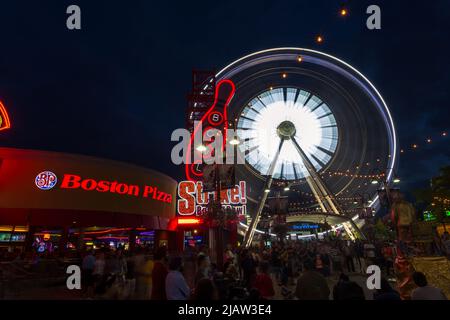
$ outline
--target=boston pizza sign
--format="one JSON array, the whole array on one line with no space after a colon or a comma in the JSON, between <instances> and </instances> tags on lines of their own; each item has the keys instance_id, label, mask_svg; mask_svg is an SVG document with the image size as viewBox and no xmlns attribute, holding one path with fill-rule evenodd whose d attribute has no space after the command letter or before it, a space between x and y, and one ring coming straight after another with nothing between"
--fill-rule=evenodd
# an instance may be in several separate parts
<instances>
[{"instance_id":1,"label":"boston pizza sign","mask_svg":"<svg viewBox=\"0 0 450 320\"><path fill-rule=\"evenodd\" d=\"M137 197L148 198L157 201L168 203L172 203L172 195L158 189L158 187L153 185L143 185L131 184L124 182L115 180L111 181L107 180L99 180L91 178L86 178L76 174L64 174L58 187L58 177L51 171L42 171L35 177L35 186L41 190L49 190L57 187L64 190L82 190L88 192L107 193L111 193L127 197Z\"/></svg>"}]
</instances>

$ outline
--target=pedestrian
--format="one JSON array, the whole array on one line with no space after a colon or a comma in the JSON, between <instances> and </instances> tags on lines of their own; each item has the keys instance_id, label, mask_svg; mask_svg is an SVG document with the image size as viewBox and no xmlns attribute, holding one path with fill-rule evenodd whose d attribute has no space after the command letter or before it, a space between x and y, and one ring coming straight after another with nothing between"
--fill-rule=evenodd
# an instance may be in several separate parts
<instances>
[{"instance_id":1,"label":"pedestrian","mask_svg":"<svg viewBox=\"0 0 450 320\"><path fill-rule=\"evenodd\" d=\"M209 259L204 255L199 255L197 259L197 270L194 281L194 282L195 287L200 279L209 278L211 270L210 271L210 266Z\"/></svg>"},{"instance_id":2,"label":"pedestrian","mask_svg":"<svg viewBox=\"0 0 450 320\"><path fill-rule=\"evenodd\" d=\"M341 272L343 271L342 266L342 255L337 245L337 243L336 243L334 244L333 244L329 251L330 259L331 257L331 262L330 273Z\"/></svg>"},{"instance_id":3,"label":"pedestrian","mask_svg":"<svg viewBox=\"0 0 450 320\"><path fill-rule=\"evenodd\" d=\"M429 285L425 275L421 272L414 272L412 276L414 282L417 286L417 288L413 290L411 296L411 300L447 300L447 298L441 289L437 288L433 286Z\"/></svg>"},{"instance_id":4,"label":"pedestrian","mask_svg":"<svg viewBox=\"0 0 450 320\"><path fill-rule=\"evenodd\" d=\"M251 282L256 274L256 262L254 261L252 256L248 250L243 251L243 259L241 262L241 267L243 271L243 279L244 283L247 288L250 288L251 284Z\"/></svg>"},{"instance_id":5,"label":"pedestrian","mask_svg":"<svg viewBox=\"0 0 450 320\"><path fill-rule=\"evenodd\" d=\"M271 257L271 261L272 271L274 275L277 282L280 282L281 280L281 261L279 251L277 246L275 246L272 248Z\"/></svg>"},{"instance_id":6,"label":"pedestrian","mask_svg":"<svg viewBox=\"0 0 450 320\"><path fill-rule=\"evenodd\" d=\"M355 243L354 250L356 255L356 259L358 263L360 271L360 273L365 273L364 267L364 248L363 244L361 240L357 239Z\"/></svg>"},{"instance_id":7,"label":"pedestrian","mask_svg":"<svg viewBox=\"0 0 450 320\"><path fill-rule=\"evenodd\" d=\"M105 263L106 265L105 258L105 253L102 251L100 251L97 257L95 262L93 271L94 285L94 293L98 295L104 293L105 287L104 289L105 279Z\"/></svg>"},{"instance_id":8,"label":"pedestrian","mask_svg":"<svg viewBox=\"0 0 450 320\"><path fill-rule=\"evenodd\" d=\"M448 232L446 230L442 235L441 241L443 250L442 251L444 252L448 259L450 259L450 236Z\"/></svg>"},{"instance_id":9,"label":"pedestrian","mask_svg":"<svg viewBox=\"0 0 450 320\"><path fill-rule=\"evenodd\" d=\"M212 280L208 278L201 278L203 279L199 280L195 288L194 292L192 296L192 300L201 301L211 301L218 300L218 292Z\"/></svg>"},{"instance_id":10,"label":"pedestrian","mask_svg":"<svg viewBox=\"0 0 450 320\"><path fill-rule=\"evenodd\" d=\"M133 262L135 271L135 276L136 280L135 285L135 293L134 298L139 300L144 299L147 286L147 278L152 276L146 273L146 264L147 260L145 255L144 248L140 247L136 247L136 252L133 258Z\"/></svg>"},{"instance_id":11,"label":"pedestrian","mask_svg":"<svg viewBox=\"0 0 450 320\"><path fill-rule=\"evenodd\" d=\"M391 300L396 301L401 300L401 298L398 292L392 288L388 281L384 278L381 278L381 283L380 289L377 289L375 293L373 295L374 300Z\"/></svg>"},{"instance_id":12,"label":"pedestrian","mask_svg":"<svg viewBox=\"0 0 450 320\"><path fill-rule=\"evenodd\" d=\"M354 281L350 281L349 277L345 274L341 273L338 283L334 286L333 291L333 300L365 300L364 290Z\"/></svg>"},{"instance_id":13,"label":"pedestrian","mask_svg":"<svg viewBox=\"0 0 450 320\"><path fill-rule=\"evenodd\" d=\"M167 252L166 247L161 247L157 249L157 250L154 256L154 265L152 275L152 287L151 300L165 300L167 299L166 295L165 286L166 277L168 273L167 265Z\"/></svg>"},{"instance_id":14,"label":"pedestrian","mask_svg":"<svg viewBox=\"0 0 450 320\"><path fill-rule=\"evenodd\" d=\"M368 266L374 264L376 259L375 246L371 243L367 241L366 241L363 246L364 250L364 254L366 262L365 264Z\"/></svg>"},{"instance_id":15,"label":"pedestrian","mask_svg":"<svg viewBox=\"0 0 450 320\"><path fill-rule=\"evenodd\" d=\"M274 297L275 293L272 279L269 274L268 272L269 268L269 266L268 262L264 261L262 261L259 266L259 272L256 277L253 286L255 288L259 290L260 296L264 299L270 299Z\"/></svg>"},{"instance_id":16,"label":"pedestrian","mask_svg":"<svg viewBox=\"0 0 450 320\"><path fill-rule=\"evenodd\" d=\"M344 245L343 250L344 255L346 264L347 265L347 269L349 273L351 272L355 272L355 268L353 258L353 252L351 244L350 243L346 245Z\"/></svg>"},{"instance_id":17,"label":"pedestrian","mask_svg":"<svg viewBox=\"0 0 450 320\"><path fill-rule=\"evenodd\" d=\"M87 298L89 299L93 298L94 288L94 276L93 274L96 260L92 252L92 250L88 250L86 255L83 259L82 264L82 277L84 293L85 293Z\"/></svg>"},{"instance_id":18,"label":"pedestrian","mask_svg":"<svg viewBox=\"0 0 450 320\"><path fill-rule=\"evenodd\" d=\"M166 294L167 300L185 300L189 299L190 295L190 289L182 273L183 267L182 257L172 257L169 262L169 271L166 278L165 285Z\"/></svg>"},{"instance_id":19,"label":"pedestrian","mask_svg":"<svg viewBox=\"0 0 450 320\"><path fill-rule=\"evenodd\" d=\"M299 300L329 300L330 291L326 280L324 276L314 270L314 263L310 260L306 260L304 263L304 272L299 278L297 282L296 291L296 295Z\"/></svg>"}]
</instances>

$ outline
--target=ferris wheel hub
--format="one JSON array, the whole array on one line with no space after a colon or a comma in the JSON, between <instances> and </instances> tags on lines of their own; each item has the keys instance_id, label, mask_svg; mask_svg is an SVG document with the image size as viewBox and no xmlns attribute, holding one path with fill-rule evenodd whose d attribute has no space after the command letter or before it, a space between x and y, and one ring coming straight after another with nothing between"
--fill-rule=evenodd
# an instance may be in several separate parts
<instances>
[{"instance_id":1,"label":"ferris wheel hub","mask_svg":"<svg viewBox=\"0 0 450 320\"><path fill-rule=\"evenodd\" d=\"M277 132L280 138L283 139L287 140L290 139L295 136L296 132L296 129L294 124L290 121L287 120L280 123L277 128Z\"/></svg>"}]
</instances>

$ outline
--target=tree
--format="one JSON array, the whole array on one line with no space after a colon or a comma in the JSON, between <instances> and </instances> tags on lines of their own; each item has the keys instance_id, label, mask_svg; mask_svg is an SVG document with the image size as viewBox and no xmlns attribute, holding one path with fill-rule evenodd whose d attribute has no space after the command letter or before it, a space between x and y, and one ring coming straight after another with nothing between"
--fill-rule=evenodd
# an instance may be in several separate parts
<instances>
[{"instance_id":1,"label":"tree","mask_svg":"<svg viewBox=\"0 0 450 320\"><path fill-rule=\"evenodd\" d=\"M436 217L438 222L443 224L445 230L445 222L446 216L445 212L450 208L450 166L446 166L441 168L438 176L432 178L431 183L429 188L415 190L413 193L416 199L417 205L421 207L425 210L433 212Z\"/></svg>"}]
</instances>

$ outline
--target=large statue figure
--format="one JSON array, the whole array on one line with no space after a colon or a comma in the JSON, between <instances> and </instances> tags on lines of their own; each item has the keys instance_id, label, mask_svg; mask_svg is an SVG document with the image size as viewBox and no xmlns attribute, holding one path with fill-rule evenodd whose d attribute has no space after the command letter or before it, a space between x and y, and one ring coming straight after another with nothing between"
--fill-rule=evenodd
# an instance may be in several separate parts
<instances>
[{"instance_id":1,"label":"large statue figure","mask_svg":"<svg viewBox=\"0 0 450 320\"><path fill-rule=\"evenodd\" d=\"M398 240L403 242L408 243L412 241L412 225L416 220L416 214L415 209L411 203L407 202L402 194L398 194L394 200L391 209L391 220L397 232Z\"/></svg>"},{"instance_id":2,"label":"large statue figure","mask_svg":"<svg viewBox=\"0 0 450 320\"><path fill-rule=\"evenodd\" d=\"M415 209L412 204L404 200L403 194L396 192L391 197L391 220L397 234L397 255L394 263L394 267L397 279L397 288L403 300L404 299L410 299L411 292L414 287L412 279L412 274L414 270L408 258L408 244L412 242L412 226L416 219Z\"/></svg>"}]
</instances>

